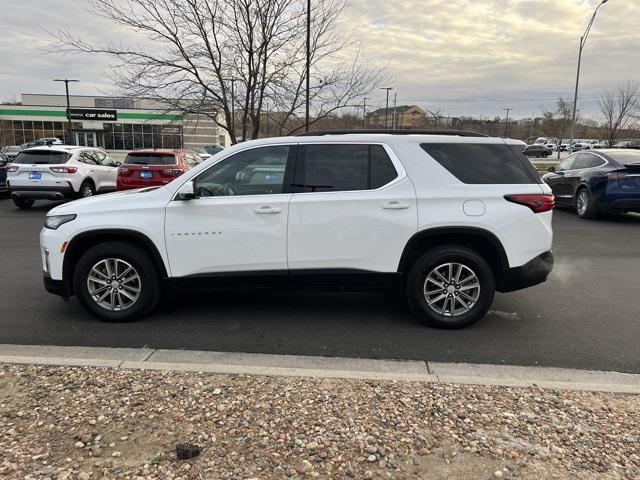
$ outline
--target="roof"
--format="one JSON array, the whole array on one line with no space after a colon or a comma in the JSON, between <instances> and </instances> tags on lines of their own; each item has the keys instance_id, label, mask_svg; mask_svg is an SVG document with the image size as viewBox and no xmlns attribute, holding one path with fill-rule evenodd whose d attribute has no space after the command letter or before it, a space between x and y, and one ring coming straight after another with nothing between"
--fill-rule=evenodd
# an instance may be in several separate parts
<instances>
[{"instance_id":1,"label":"roof","mask_svg":"<svg viewBox=\"0 0 640 480\"><path fill-rule=\"evenodd\" d=\"M183 152L186 150L184 149L161 149L147 148L144 148L140 149L136 149L129 152L130 153L135 153L133 154L141 153L146 154L150 153L165 154L173 154Z\"/></svg>"},{"instance_id":2,"label":"roof","mask_svg":"<svg viewBox=\"0 0 640 480\"><path fill-rule=\"evenodd\" d=\"M54 144L49 146L45 145L42 145L31 147L26 148L20 151L44 150L63 152L67 152L72 151L83 148L98 148L96 147L86 147L71 145L56 145Z\"/></svg>"},{"instance_id":3,"label":"roof","mask_svg":"<svg viewBox=\"0 0 640 480\"><path fill-rule=\"evenodd\" d=\"M423 109L416 105L403 105L399 106L386 108L377 109L369 114L381 115L385 115L388 111L391 115L394 111L401 114L406 112L411 109L416 108L425 113Z\"/></svg>"}]
</instances>

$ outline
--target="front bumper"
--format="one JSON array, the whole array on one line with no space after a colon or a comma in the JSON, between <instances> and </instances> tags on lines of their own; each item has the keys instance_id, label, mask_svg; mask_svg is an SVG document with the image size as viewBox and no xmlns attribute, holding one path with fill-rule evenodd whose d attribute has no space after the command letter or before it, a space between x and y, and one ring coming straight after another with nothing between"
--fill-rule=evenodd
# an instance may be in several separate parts
<instances>
[{"instance_id":1,"label":"front bumper","mask_svg":"<svg viewBox=\"0 0 640 480\"><path fill-rule=\"evenodd\" d=\"M497 282L496 289L501 292L509 292L519 290L545 282L553 268L554 262L554 256L551 251L547 251L522 266L505 270Z\"/></svg>"},{"instance_id":2,"label":"front bumper","mask_svg":"<svg viewBox=\"0 0 640 480\"><path fill-rule=\"evenodd\" d=\"M49 275L45 273L43 278L45 290L50 293L60 296L64 298L68 298L72 296L71 289L67 281L63 280L56 280L52 279Z\"/></svg>"},{"instance_id":3,"label":"front bumper","mask_svg":"<svg viewBox=\"0 0 640 480\"><path fill-rule=\"evenodd\" d=\"M9 186L9 192L12 197L16 197L22 199L37 199L58 200L73 197L75 193L72 187L68 186Z\"/></svg>"}]
</instances>

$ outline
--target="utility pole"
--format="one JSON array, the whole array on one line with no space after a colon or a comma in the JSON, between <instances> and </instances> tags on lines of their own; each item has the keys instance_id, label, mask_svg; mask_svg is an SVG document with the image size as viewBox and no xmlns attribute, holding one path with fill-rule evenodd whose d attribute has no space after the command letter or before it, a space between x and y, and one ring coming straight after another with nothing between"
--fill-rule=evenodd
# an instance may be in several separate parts
<instances>
[{"instance_id":1,"label":"utility pole","mask_svg":"<svg viewBox=\"0 0 640 480\"><path fill-rule=\"evenodd\" d=\"M311 28L311 0L307 0L307 14L306 37L306 94L305 117L305 131L308 132L309 130L310 114L310 40L311 36L310 32Z\"/></svg>"},{"instance_id":2,"label":"utility pole","mask_svg":"<svg viewBox=\"0 0 640 480\"><path fill-rule=\"evenodd\" d=\"M69 145L73 144L72 121L71 122L70 108L69 85L68 87L69 82L79 82L79 80L73 79L55 79L52 81L59 82L65 82L66 100L66 114L68 122L68 129L70 141Z\"/></svg>"},{"instance_id":3,"label":"utility pole","mask_svg":"<svg viewBox=\"0 0 640 480\"><path fill-rule=\"evenodd\" d=\"M396 115L397 97L397 92L395 92L394 95L393 111L392 122L392 129L396 129L397 127Z\"/></svg>"},{"instance_id":4,"label":"utility pole","mask_svg":"<svg viewBox=\"0 0 640 480\"><path fill-rule=\"evenodd\" d=\"M510 108L505 108L504 111L506 111L505 127L505 131L504 136L506 138L508 134L508 129L509 113L514 109Z\"/></svg>"},{"instance_id":5,"label":"utility pole","mask_svg":"<svg viewBox=\"0 0 640 480\"><path fill-rule=\"evenodd\" d=\"M388 117L389 111L388 113L389 107L389 91L393 89L393 87L382 87L381 90L386 90L386 97L385 118L385 129L388 129Z\"/></svg>"},{"instance_id":6,"label":"utility pole","mask_svg":"<svg viewBox=\"0 0 640 480\"><path fill-rule=\"evenodd\" d=\"M366 128L366 101L371 98L367 97L365 97L363 100L363 118L362 129L365 130Z\"/></svg>"},{"instance_id":7,"label":"utility pole","mask_svg":"<svg viewBox=\"0 0 640 480\"><path fill-rule=\"evenodd\" d=\"M581 64L581 56L597 13L600 7L609 0L602 0L600 4L596 8L586 29L583 35L580 39L578 61L575 87L573 107L571 129L571 137L569 145L569 151L572 151L576 125L576 110L577 104L579 83Z\"/></svg>"}]
</instances>

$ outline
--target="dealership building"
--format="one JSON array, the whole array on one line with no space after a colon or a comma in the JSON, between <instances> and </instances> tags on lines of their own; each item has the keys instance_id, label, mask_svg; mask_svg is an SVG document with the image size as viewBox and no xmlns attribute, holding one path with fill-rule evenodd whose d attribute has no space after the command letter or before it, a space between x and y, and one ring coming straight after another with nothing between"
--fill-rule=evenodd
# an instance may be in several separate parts
<instances>
[{"instance_id":1,"label":"dealership building","mask_svg":"<svg viewBox=\"0 0 640 480\"><path fill-rule=\"evenodd\" d=\"M42 138L57 137L76 145L101 147L107 150L129 150L141 148L193 148L210 144L231 145L228 133L210 118L204 115L184 114L170 110L157 99L70 95L71 133L68 126L65 95L22 94L20 105L0 105L0 138L5 145L18 145Z\"/></svg>"}]
</instances>

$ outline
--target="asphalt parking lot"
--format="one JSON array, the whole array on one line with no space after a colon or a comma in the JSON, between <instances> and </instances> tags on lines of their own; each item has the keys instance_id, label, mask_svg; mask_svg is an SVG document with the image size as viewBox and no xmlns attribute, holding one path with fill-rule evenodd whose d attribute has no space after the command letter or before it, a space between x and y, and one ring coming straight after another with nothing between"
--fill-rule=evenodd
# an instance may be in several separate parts
<instances>
[{"instance_id":1,"label":"asphalt parking lot","mask_svg":"<svg viewBox=\"0 0 640 480\"><path fill-rule=\"evenodd\" d=\"M524 291L497 295L490 313L478 324L461 331L445 331L428 328L417 322L403 304L384 294L262 292L200 293L169 300L150 317L140 322L128 324L106 324L89 317L74 298L67 303L43 290L38 243L38 233L50 203L40 202L30 211L18 211L10 200L3 198L0 202L0 343L161 348L400 359L565 367L640 373L640 215L626 215L595 221L578 220L572 213L557 210L554 216L556 267L547 283Z\"/></svg>"}]
</instances>

